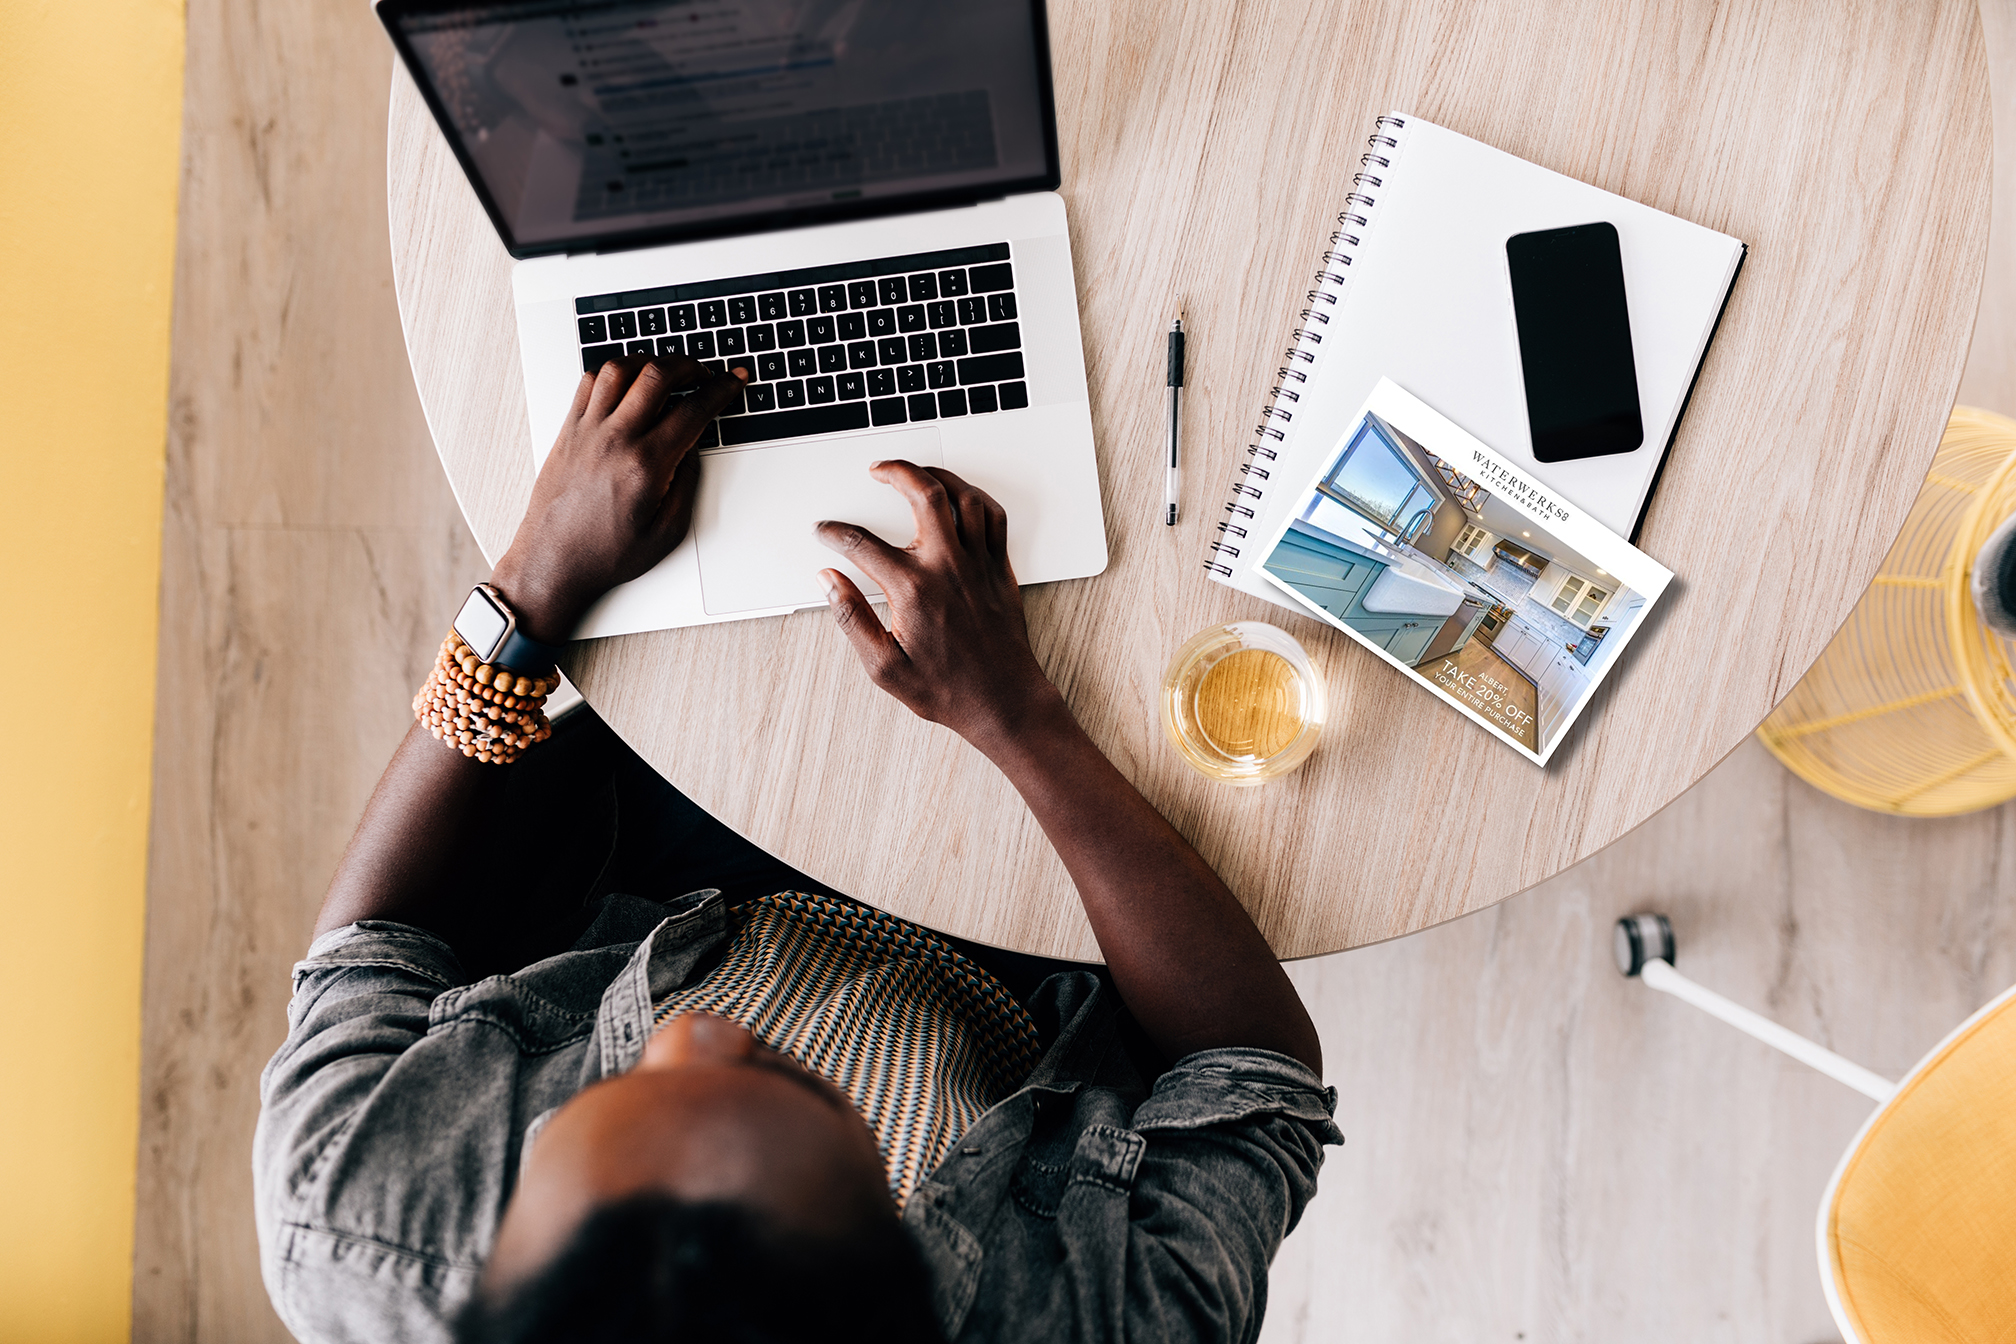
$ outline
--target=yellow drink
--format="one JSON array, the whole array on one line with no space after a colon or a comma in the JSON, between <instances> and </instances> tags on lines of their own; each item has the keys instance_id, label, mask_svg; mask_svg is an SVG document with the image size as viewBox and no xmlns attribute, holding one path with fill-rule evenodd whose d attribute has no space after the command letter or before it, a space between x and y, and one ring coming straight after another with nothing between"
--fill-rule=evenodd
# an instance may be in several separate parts
<instances>
[{"instance_id":1,"label":"yellow drink","mask_svg":"<svg viewBox=\"0 0 2016 1344\"><path fill-rule=\"evenodd\" d=\"M1292 770L1313 750L1325 715L1323 688L1300 645L1283 631L1261 622L1242 622L1203 631L1180 649L1163 680L1163 722L1172 741L1192 766L1216 779L1237 785L1257 784Z\"/></svg>"}]
</instances>

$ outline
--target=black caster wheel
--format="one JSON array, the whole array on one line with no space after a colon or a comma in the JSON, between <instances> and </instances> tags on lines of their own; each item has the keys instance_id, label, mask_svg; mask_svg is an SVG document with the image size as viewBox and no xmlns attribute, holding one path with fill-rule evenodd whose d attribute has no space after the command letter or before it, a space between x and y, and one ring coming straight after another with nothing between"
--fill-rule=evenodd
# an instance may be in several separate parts
<instances>
[{"instance_id":1,"label":"black caster wheel","mask_svg":"<svg viewBox=\"0 0 2016 1344\"><path fill-rule=\"evenodd\" d=\"M1648 961L1656 959L1672 964L1675 959L1675 941L1671 925L1666 915L1654 913L1639 913L1620 918L1613 929L1613 951L1619 971L1627 977L1637 977Z\"/></svg>"}]
</instances>

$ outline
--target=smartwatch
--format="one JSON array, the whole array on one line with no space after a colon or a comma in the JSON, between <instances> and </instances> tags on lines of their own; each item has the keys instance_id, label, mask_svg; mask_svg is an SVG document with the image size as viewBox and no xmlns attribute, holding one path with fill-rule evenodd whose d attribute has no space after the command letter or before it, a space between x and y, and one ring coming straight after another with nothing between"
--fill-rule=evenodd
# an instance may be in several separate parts
<instances>
[{"instance_id":1,"label":"smartwatch","mask_svg":"<svg viewBox=\"0 0 2016 1344\"><path fill-rule=\"evenodd\" d=\"M518 673L541 677L556 666L560 648L533 640L519 631L517 616L494 586L480 582L472 590L453 623L453 629L482 663L507 667Z\"/></svg>"}]
</instances>

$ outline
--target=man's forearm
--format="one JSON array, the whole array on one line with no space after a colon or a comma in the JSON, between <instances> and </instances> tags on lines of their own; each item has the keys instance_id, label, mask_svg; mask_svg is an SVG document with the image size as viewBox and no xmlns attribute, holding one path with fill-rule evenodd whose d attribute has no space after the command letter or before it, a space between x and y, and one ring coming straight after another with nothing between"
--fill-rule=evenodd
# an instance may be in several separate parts
<instances>
[{"instance_id":1,"label":"man's forearm","mask_svg":"<svg viewBox=\"0 0 2016 1344\"><path fill-rule=\"evenodd\" d=\"M376 787L327 892L314 932L318 934L364 919L398 920L450 937L465 912L458 867L466 857L470 833L508 771L464 756L436 739L417 722L409 730Z\"/></svg>"},{"instance_id":2,"label":"man's forearm","mask_svg":"<svg viewBox=\"0 0 2016 1344\"><path fill-rule=\"evenodd\" d=\"M1320 1073L1320 1048L1315 1030L1293 987L1247 913L1208 865L1090 741L1059 697L1042 704L1008 730L979 745L1016 787L1070 871L1113 979L1134 1016L1170 1059L1213 1047L1248 1046L1269 1049L1301 1060Z\"/></svg>"}]
</instances>

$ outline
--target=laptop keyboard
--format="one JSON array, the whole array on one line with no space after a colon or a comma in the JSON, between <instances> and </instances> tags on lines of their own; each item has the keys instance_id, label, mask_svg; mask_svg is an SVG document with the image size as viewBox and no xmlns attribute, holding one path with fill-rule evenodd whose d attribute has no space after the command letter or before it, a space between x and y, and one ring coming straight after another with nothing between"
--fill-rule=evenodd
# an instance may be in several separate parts
<instances>
[{"instance_id":1,"label":"laptop keyboard","mask_svg":"<svg viewBox=\"0 0 2016 1344\"><path fill-rule=\"evenodd\" d=\"M577 298L577 330L584 369L593 373L610 357L683 353L717 371L745 367L752 381L703 436L699 446L732 446L1019 409L1029 405L1010 247L995 244Z\"/></svg>"}]
</instances>

